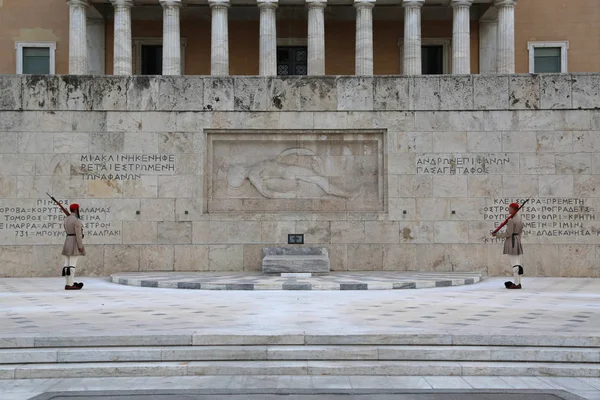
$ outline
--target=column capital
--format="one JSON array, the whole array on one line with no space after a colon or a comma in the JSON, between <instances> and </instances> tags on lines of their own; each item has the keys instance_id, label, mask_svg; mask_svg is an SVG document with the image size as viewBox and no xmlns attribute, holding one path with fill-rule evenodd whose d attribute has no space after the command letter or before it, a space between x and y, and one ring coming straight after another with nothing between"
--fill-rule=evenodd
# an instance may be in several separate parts
<instances>
[{"instance_id":1,"label":"column capital","mask_svg":"<svg viewBox=\"0 0 600 400\"><path fill-rule=\"evenodd\" d=\"M182 7L182 5L181 0L159 0L159 2L163 8L178 8Z\"/></svg>"},{"instance_id":2,"label":"column capital","mask_svg":"<svg viewBox=\"0 0 600 400\"><path fill-rule=\"evenodd\" d=\"M451 0L451 4L450 2L451 7L469 7L472 5L473 1L474 0Z\"/></svg>"},{"instance_id":3,"label":"column capital","mask_svg":"<svg viewBox=\"0 0 600 400\"><path fill-rule=\"evenodd\" d=\"M519 0L494 0L494 1L493 5L496 7L515 7L518 1Z\"/></svg>"},{"instance_id":4,"label":"column capital","mask_svg":"<svg viewBox=\"0 0 600 400\"><path fill-rule=\"evenodd\" d=\"M373 8L375 5L376 0L354 0L354 7L359 8Z\"/></svg>"},{"instance_id":5,"label":"column capital","mask_svg":"<svg viewBox=\"0 0 600 400\"><path fill-rule=\"evenodd\" d=\"M110 0L114 7L125 7L129 8L133 7L133 0Z\"/></svg>"},{"instance_id":6,"label":"column capital","mask_svg":"<svg viewBox=\"0 0 600 400\"><path fill-rule=\"evenodd\" d=\"M327 4L327 1L325 0L306 0L307 7L312 8L325 8Z\"/></svg>"},{"instance_id":7,"label":"column capital","mask_svg":"<svg viewBox=\"0 0 600 400\"><path fill-rule=\"evenodd\" d=\"M403 0L402 5L402 7L411 8L420 8L424 5L425 1L426 0Z\"/></svg>"},{"instance_id":8,"label":"column capital","mask_svg":"<svg viewBox=\"0 0 600 400\"><path fill-rule=\"evenodd\" d=\"M211 8L216 7L222 7L227 8L231 5L229 0L208 0L209 5Z\"/></svg>"},{"instance_id":9,"label":"column capital","mask_svg":"<svg viewBox=\"0 0 600 400\"><path fill-rule=\"evenodd\" d=\"M257 6L261 9L274 9L278 7L278 0L257 0Z\"/></svg>"},{"instance_id":10,"label":"column capital","mask_svg":"<svg viewBox=\"0 0 600 400\"><path fill-rule=\"evenodd\" d=\"M89 5L88 0L67 0L67 4L70 6L81 6L86 7Z\"/></svg>"}]
</instances>

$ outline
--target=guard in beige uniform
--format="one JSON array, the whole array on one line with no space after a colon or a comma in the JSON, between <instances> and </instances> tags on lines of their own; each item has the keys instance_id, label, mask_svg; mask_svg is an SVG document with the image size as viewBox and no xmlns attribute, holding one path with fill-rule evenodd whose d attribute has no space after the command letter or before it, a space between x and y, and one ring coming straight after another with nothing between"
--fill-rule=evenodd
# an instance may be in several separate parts
<instances>
[{"instance_id":1,"label":"guard in beige uniform","mask_svg":"<svg viewBox=\"0 0 600 400\"><path fill-rule=\"evenodd\" d=\"M513 272L515 282L505 282L505 287L508 289L521 289L521 275L523 275L523 269L521 261L521 256L523 252L521 241L524 226L520 215L516 215L520 207L517 203L511 203L509 206L509 211L513 217L508 222L506 231L503 233L498 233L493 236L505 239L503 253L504 254L509 256Z\"/></svg>"},{"instance_id":2,"label":"guard in beige uniform","mask_svg":"<svg viewBox=\"0 0 600 400\"><path fill-rule=\"evenodd\" d=\"M79 290L85 285L82 283L74 282L75 270L78 258L81 256L85 256L85 249L83 243L83 225L80 219L79 209L79 205L74 203L70 205L69 209L71 213L64 220L64 226L67 236L63 247L62 254L65 259L62 275L66 277L66 281L65 290Z\"/></svg>"}]
</instances>

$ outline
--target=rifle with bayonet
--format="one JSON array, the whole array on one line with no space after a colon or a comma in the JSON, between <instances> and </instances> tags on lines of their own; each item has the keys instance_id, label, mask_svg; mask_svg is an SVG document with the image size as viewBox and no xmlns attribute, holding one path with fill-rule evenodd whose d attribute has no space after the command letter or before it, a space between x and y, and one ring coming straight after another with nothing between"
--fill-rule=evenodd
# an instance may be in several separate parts
<instances>
[{"instance_id":1,"label":"rifle with bayonet","mask_svg":"<svg viewBox=\"0 0 600 400\"><path fill-rule=\"evenodd\" d=\"M503 223L502 223L493 231L491 233L492 236L496 234L498 232L507 224L509 220L515 216L524 206L527 202L529 202L531 198L529 198L526 200L520 205L518 211L513 214L509 215Z\"/></svg>"},{"instance_id":2,"label":"rifle with bayonet","mask_svg":"<svg viewBox=\"0 0 600 400\"><path fill-rule=\"evenodd\" d=\"M51 195L48 193L46 193L54 203L60 207L60 208L66 216L70 216L70 215L69 211L66 210L62 204L58 201Z\"/></svg>"},{"instance_id":3,"label":"rifle with bayonet","mask_svg":"<svg viewBox=\"0 0 600 400\"><path fill-rule=\"evenodd\" d=\"M62 211L66 216L70 216L71 215L60 202L56 200L53 196L46 192L46 193L56 205L58 205ZM80 220L81 219L80 214L78 209L77 212L77 216ZM82 237L86 237L85 236L82 231Z\"/></svg>"}]
</instances>

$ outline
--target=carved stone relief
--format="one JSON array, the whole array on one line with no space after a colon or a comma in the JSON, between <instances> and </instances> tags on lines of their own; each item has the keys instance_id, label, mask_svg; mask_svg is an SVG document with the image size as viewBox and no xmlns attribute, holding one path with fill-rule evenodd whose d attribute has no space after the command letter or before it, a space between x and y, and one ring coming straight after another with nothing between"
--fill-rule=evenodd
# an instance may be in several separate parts
<instances>
[{"instance_id":1,"label":"carved stone relief","mask_svg":"<svg viewBox=\"0 0 600 400\"><path fill-rule=\"evenodd\" d=\"M383 134L378 132L342 132L306 133L292 132L260 133L223 131L208 133L207 176L207 212L243 211L310 211L314 212L357 211L375 211L383 209Z\"/></svg>"}]
</instances>

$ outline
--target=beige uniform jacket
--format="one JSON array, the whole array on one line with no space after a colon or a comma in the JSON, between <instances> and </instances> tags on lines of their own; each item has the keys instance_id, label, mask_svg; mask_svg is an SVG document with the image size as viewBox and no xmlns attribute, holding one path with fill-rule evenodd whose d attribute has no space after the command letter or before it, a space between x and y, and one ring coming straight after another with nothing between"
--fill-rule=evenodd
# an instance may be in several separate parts
<instances>
[{"instance_id":1,"label":"beige uniform jacket","mask_svg":"<svg viewBox=\"0 0 600 400\"><path fill-rule=\"evenodd\" d=\"M67 235L63 248L62 253L63 256L85 256L85 249L83 243L83 225L80 219L73 214L72 214L64 219L64 225L65 231ZM78 250L80 249L84 250L81 252Z\"/></svg>"},{"instance_id":2,"label":"beige uniform jacket","mask_svg":"<svg viewBox=\"0 0 600 400\"><path fill-rule=\"evenodd\" d=\"M521 219L520 215L516 215L508 221L506 227L506 231L503 233L498 233L496 237L505 239L504 245L503 254L512 255L519 255L523 254L523 250L522 246L521 241L524 225Z\"/></svg>"}]
</instances>

